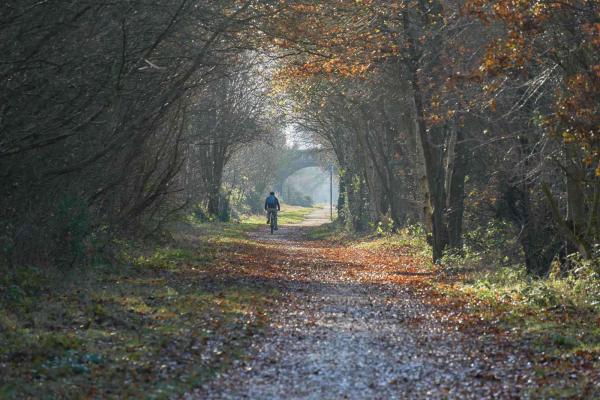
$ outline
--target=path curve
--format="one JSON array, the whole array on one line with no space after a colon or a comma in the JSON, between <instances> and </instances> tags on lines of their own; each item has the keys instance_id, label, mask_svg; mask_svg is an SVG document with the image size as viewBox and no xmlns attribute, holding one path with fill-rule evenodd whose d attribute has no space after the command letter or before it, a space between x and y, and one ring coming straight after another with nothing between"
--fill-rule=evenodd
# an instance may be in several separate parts
<instances>
[{"instance_id":1,"label":"path curve","mask_svg":"<svg viewBox=\"0 0 600 400\"><path fill-rule=\"evenodd\" d=\"M457 331L449 332L433 317L427 305L418 299L409 287L392 284L370 283L368 279L355 279L347 273L350 264L332 260L324 244L303 239L306 227L326 222L328 217L319 209L302 224L283 226L277 234L272 236L265 231L252 233L252 238L274 252L272 267L282 296L265 335L254 343L248 356L204 386L186 395L186 399L442 399L524 398L522 390L528 378L522 374L525 357L503 352L494 345L483 340L474 342ZM373 266L359 265L366 277Z\"/></svg>"}]
</instances>

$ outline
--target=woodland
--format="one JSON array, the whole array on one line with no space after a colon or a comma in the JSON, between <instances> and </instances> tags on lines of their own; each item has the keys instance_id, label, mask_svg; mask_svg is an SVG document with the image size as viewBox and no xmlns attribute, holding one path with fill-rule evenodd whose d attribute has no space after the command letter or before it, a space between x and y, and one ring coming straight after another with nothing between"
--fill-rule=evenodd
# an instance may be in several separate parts
<instances>
[{"instance_id":1,"label":"woodland","mask_svg":"<svg viewBox=\"0 0 600 400\"><path fill-rule=\"evenodd\" d=\"M279 191L292 162L310 149L323 169L334 166L336 221L309 234L316 240L381 243L382 258L403 255L405 245L419 248L412 253L432 276L427 283L449 297L494 302L486 318L505 321L516 310L545 324L535 332L558 350L546 366L567 365L565 375L575 374L580 385L561 383L557 392L541 394L541 398L593 398L600 389L596 383L600 343L600 8L599 0L214 0L2 0L0 7L0 376L0 398L36 398L39 390L50 390L58 398L113 397L143 374L165 378L154 360L118 388L114 376L105 373L106 382L87 386L82 383L91 371L107 371L112 358L117 372L122 359L98 344L101 329L120 331L127 346L167 349L176 359L184 350L173 337L175 331L203 329L204 344L227 339L232 326L246 333L226 354L235 360L268 319L274 295L270 288L223 272L246 244L245 235L263 223L262 210L265 196L274 189L291 210L283 224L301 221L311 210L313 201L301 192ZM184 295L173 315L192 314L168 332L158 328L146 339L133 337L148 320L125 313L151 313L160 322L174 317L158 301ZM184 392L229 364L222 365L156 389L156 398ZM176 271L183 264L188 272L219 266L212 279ZM146 382L129 387L129 397L144 397ZM465 311L464 303L450 301L450 306ZM186 245L174 251L175 243L183 237Z\"/></svg>"}]
</instances>

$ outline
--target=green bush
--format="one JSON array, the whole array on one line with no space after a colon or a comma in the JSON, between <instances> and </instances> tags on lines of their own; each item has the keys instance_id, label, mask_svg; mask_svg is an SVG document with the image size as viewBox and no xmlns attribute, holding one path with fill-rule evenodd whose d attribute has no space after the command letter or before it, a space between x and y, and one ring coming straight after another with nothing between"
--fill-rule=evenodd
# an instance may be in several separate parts
<instances>
[{"instance_id":1,"label":"green bush","mask_svg":"<svg viewBox=\"0 0 600 400\"><path fill-rule=\"evenodd\" d=\"M192 212L193 218L196 222L212 222L215 218L209 214L206 209L206 208L200 205L197 205Z\"/></svg>"},{"instance_id":2,"label":"green bush","mask_svg":"<svg viewBox=\"0 0 600 400\"><path fill-rule=\"evenodd\" d=\"M387 234L391 234L396 232L397 228L394 222L391 218L386 219L388 220L376 222L378 223L371 226L374 227L375 233L380 236Z\"/></svg>"},{"instance_id":3,"label":"green bush","mask_svg":"<svg viewBox=\"0 0 600 400\"><path fill-rule=\"evenodd\" d=\"M88 255L87 252L90 244L88 240L92 232L92 226L88 207L84 201L78 198L69 196L64 196L57 205L56 210L50 217L48 223L48 227L51 233L52 237L54 261L57 267L61 268L68 267L83 263Z\"/></svg>"},{"instance_id":4,"label":"green bush","mask_svg":"<svg viewBox=\"0 0 600 400\"><path fill-rule=\"evenodd\" d=\"M46 279L41 269L30 266L22 266L9 270L5 270L0 276L0 300L4 300L8 304L23 306L27 306L31 300L29 296L34 296L45 288Z\"/></svg>"},{"instance_id":5,"label":"green bush","mask_svg":"<svg viewBox=\"0 0 600 400\"><path fill-rule=\"evenodd\" d=\"M579 266L571 271L566 277L558 276L551 276L547 278L533 277L527 274L525 266L521 265L500 268L494 271L477 272L469 276L464 286L473 288L482 295L489 293L508 299L514 304L541 309L565 308L572 309L588 310L594 312L600 312L600 275L591 267L589 262L577 261Z\"/></svg>"},{"instance_id":6,"label":"green bush","mask_svg":"<svg viewBox=\"0 0 600 400\"><path fill-rule=\"evenodd\" d=\"M451 249L447 250L442 259L445 274L453 274L483 270L496 270L518 264L521 259L521 250L517 240L517 235L511 226L504 221L491 221L485 226L466 231L464 235L464 243L462 248L458 249Z\"/></svg>"}]
</instances>

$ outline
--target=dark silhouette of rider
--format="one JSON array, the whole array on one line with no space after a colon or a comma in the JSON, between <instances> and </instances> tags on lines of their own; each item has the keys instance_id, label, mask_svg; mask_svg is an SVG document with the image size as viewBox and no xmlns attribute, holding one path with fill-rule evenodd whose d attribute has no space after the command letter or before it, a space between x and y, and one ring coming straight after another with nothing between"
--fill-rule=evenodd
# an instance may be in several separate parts
<instances>
[{"instance_id":1,"label":"dark silhouette of rider","mask_svg":"<svg viewBox=\"0 0 600 400\"><path fill-rule=\"evenodd\" d=\"M266 198L264 206L265 211L267 211L267 224L270 224L270 220L272 213L276 213L276 212L280 211L280 204L278 198L276 197L274 192L270 192L270 195Z\"/></svg>"}]
</instances>

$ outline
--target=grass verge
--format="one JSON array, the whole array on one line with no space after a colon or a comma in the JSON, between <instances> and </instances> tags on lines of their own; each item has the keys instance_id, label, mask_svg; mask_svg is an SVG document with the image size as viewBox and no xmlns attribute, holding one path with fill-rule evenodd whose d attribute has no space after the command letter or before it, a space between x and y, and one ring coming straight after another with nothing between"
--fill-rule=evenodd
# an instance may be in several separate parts
<instances>
[{"instance_id":1,"label":"grass verge","mask_svg":"<svg viewBox=\"0 0 600 400\"><path fill-rule=\"evenodd\" d=\"M318 209L317 207L308 207L292 206L285 204L281 204L281 210L278 214L278 224L295 224L304 221L309 214ZM245 224L254 225L264 225L266 222L266 215L250 215L242 218L242 222Z\"/></svg>"},{"instance_id":2,"label":"grass verge","mask_svg":"<svg viewBox=\"0 0 600 400\"><path fill-rule=\"evenodd\" d=\"M395 233L380 233L376 232L363 234L350 232L342 226L336 221L312 228L307 234L308 240L325 240L349 246L358 249L362 249L374 252L382 251L389 252L401 252L406 255L413 256L419 260L419 264L431 268L433 264L429 261L431 258L431 251L427 243L425 235L419 227L413 226L406 227L399 230Z\"/></svg>"},{"instance_id":3,"label":"grass verge","mask_svg":"<svg viewBox=\"0 0 600 400\"><path fill-rule=\"evenodd\" d=\"M205 381L233 360L242 356L251 339L266 322L266 309L277 293L268 288L226 276L226 269L228 252L222 248L229 243L242 243L245 239L244 232L253 228L248 224L206 224L181 226L172 245L156 248L125 246L124 262L116 266L98 265L66 274L54 275L32 268L24 268L0 278L0 399L75 398L138 398L161 399L171 398Z\"/></svg>"},{"instance_id":4,"label":"grass verge","mask_svg":"<svg viewBox=\"0 0 600 400\"><path fill-rule=\"evenodd\" d=\"M495 325L496 329L508 333L510 340L520 343L531 352L537 384L528 395L533 398L599 398L600 393L600 281L597 276L573 275L567 277L533 278L526 275L523 268L515 267L482 272L469 272L450 279L433 281L434 288L445 296L464 300L471 316Z\"/></svg>"}]
</instances>

